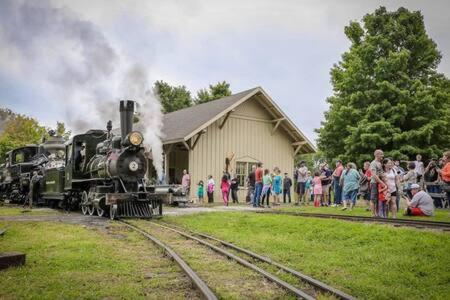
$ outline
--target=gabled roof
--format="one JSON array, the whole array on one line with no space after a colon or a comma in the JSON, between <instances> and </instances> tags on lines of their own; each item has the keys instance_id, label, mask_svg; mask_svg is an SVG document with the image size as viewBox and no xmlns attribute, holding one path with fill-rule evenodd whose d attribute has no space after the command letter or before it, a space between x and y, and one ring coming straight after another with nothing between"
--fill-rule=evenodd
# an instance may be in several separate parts
<instances>
[{"instance_id":1,"label":"gabled roof","mask_svg":"<svg viewBox=\"0 0 450 300\"><path fill-rule=\"evenodd\" d=\"M253 92L258 88L254 88L233 95L183 109L173 112L165 114L163 120L163 142L166 143L173 141L187 140L191 133L196 132L196 130L216 117L221 116L229 110L229 108L241 100L253 95Z\"/></svg>"},{"instance_id":2,"label":"gabled roof","mask_svg":"<svg viewBox=\"0 0 450 300\"><path fill-rule=\"evenodd\" d=\"M315 147L286 115L261 87L257 87L233 95L166 114L164 115L163 124L163 143L168 144L178 142L186 141L231 111L244 102L251 98L256 98L268 113L276 120L283 120L277 125L285 130L294 142L293 145L302 146L302 153L308 153L316 151Z\"/></svg>"}]
</instances>

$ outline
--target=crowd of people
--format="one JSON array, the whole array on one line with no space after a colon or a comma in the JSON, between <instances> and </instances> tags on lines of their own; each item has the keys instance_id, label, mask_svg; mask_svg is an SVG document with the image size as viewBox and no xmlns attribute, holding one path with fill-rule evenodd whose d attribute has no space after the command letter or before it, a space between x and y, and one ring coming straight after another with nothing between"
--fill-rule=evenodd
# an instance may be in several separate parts
<instances>
[{"instance_id":1,"label":"crowd of people","mask_svg":"<svg viewBox=\"0 0 450 300\"><path fill-rule=\"evenodd\" d=\"M432 158L425 168L420 154L416 156L416 161L402 161L385 158L382 150L378 149L374 153L374 160L363 162L363 168L359 170L354 162L348 162L344 165L341 160L337 160L333 171L326 162L321 162L317 168L309 170L305 162L301 161L294 170L292 180L286 171L282 177L280 168L276 167L271 170L264 168L262 162L254 165L246 180L247 190L246 202L255 207L268 207L281 204L281 196L284 203L292 203L291 188L294 187L295 195L295 205L308 205L312 202L313 206L339 206L342 210L353 209L359 197L366 202L367 210L372 211L372 216L386 218L390 216L395 219L400 208L400 200L405 198L406 207L404 213L410 215L421 215L428 216L433 215L435 206L442 206L444 202L438 201L445 194L447 206L449 202L450 170L450 150L444 153L442 159ZM239 184L237 178L224 171L220 184L220 190L224 205L228 206L230 195L233 203L238 203L238 194ZM214 202L215 181L210 174L205 185L201 179L197 185L197 197L202 204L206 187L209 204ZM184 169L182 183L188 194L190 186L190 176ZM406 163L406 171L401 165Z\"/></svg>"}]
</instances>

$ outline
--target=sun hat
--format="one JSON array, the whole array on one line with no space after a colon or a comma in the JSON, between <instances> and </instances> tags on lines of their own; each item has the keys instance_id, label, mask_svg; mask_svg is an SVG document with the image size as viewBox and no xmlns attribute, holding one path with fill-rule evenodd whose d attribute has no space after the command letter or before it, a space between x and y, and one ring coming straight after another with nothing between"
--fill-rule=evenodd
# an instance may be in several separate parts
<instances>
[{"instance_id":1,"label":"sun hat","mask_svg":"<svg viewBox=\"0 0 450 300\"><path fill-rule=\"evenodd\" d=\"M414 183L415 184L411 184L410 188L413 189L419 189L420 187L418 184Z\"/></svg>"}]
</instances>

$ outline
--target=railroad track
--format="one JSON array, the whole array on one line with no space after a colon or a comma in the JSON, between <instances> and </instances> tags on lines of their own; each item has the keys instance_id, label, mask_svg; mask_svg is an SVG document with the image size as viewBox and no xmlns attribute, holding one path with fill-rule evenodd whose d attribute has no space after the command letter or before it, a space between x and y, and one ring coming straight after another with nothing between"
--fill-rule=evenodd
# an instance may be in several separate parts
<instances>
[{"instance_id":1,"label":"railroad track","mask_svg":"<svg viewBox=\"0 0 450 300\"><path fill-rule=\"evenodd\" d=\"M188 264L174 251L168 246L162 242L152 235L137 227L127 222L123 221L116 221L135 231L146 237L148 239L161 248L178 264L183 271L190 279L200 292L205 299L212 300L217 300L218 298L214 293L208 286Z\"/></svg>"},{"instance_id":2,"label":"railroad track","mask_svg":"<svg viewBox=\"0 0 450 300\"><path fill-rule=\"evenodd\" d=\"M283 288L289 291L296 296L300 298L309 300L316 299L316 292L318 291L332 295L339 299L354 299L353 297L341 291L315 279L263 256L239 247L227 242L205 234L190 231L188 234L184 229L182 230L176 228L155 222L149 221L151 224L176 233L187 239L192 240L226 257L235 261L243 266L248 268L256 272ZM256 265L249 260L253 259L268 264L293 276L312 287L315 293L307 292L287 282L270 272ZM214 241L224 247L231 249L240 254L250 257L252 259L248 260L225 249L207 241L206 240Z\"/></svg>"},{"instance_id":3,"label":"railroad track","mask_svg":"<svg viewBox=\"0 0 450 300\"><path fill-rule=\"evenodd\" d=\"M270 211L254 211L258 213L288 215L294 216L319 218L334 219L362 222L380 223L387 224L391 224L395 226L404 226L418 228L439 229L445 231L450 231L450 223L444 222L421 220L399 219L377 218L379 217L355 216L334 214L314 213L291 212L285 211L276 211L272 210Z\"/></svg>"}]
</instances>

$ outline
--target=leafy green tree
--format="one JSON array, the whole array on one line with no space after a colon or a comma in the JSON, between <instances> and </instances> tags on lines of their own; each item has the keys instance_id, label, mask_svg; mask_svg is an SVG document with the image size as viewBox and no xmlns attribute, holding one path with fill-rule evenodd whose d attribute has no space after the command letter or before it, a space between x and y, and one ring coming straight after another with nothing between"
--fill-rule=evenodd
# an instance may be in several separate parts
<instances>
[{"instance_id":1,"label":"leafy green tree","mask_svg":"<svg viewBox=\"0 0 450 300\"><path fill-rule=\"evenodd\" d=\"M225 81L221 82L216 83L218 84L213 85L209 85L209 89L202 89L197 92L197 97L196 95L195 103L198 104L204 103L231 95L233 93L230 89L230 84Z\"/></svg>"},{"instance_id":2,"label":"leafy green tree","mask_svg":"<svg viewBox=\"0 0 450 300\"><path fill-rule=\"evenodd\" d=\"M65 124L66 123L57 121L56 135L59 136L63 137L66 141L70 138L71 132L71 131L66 130Z\"/></svg>"},{"instance_id":3,"label":"leafy green tree","mask_svg":"<svg viewBox=\"0 0 450 300\"><path fill-rule=\"evenodd\" d=\"M42 138L47 135L47 131L45 127L41 126L38 121L33 118L20 115L14 115L5 124L4 130L0 136L0 161L4 161L6 152L18 147L24 146L28 144L36 144L41 142Z\"/></svg>"},{"instance_id":4,"label":"leafy green tree","mask_svg":"<svg viewBox=\"0 0 450 300\"><path fill-rule=\"evenodd\" d=\"M382 6L374 12L364 16L361 23L352 21L345 29L345 33L351 43L350 49L342 55L342 60L331 69L331 80L333 87L333 95L327 99L331 107L325 114L325 120L317 131L319 135L318 145L328 159L338 157L346 161L360 162L371 158L374 150L379 147L385 151L385 155L400 159L412 159L418 152L427 157L440 155L443 150L450 148L450 83L448 78L437 72L437 67L441 59L441 55L435 43L426 33L422 14L418 11L411 12L403 7L394 12L389 12Z\"/></svg>"},{"instance_id":5,"label":"leafy green tree","mask_svg":"<svg viewBox=\"0 0 450 300\"><path fill-rule=\"evenodd\" d=\"M161 80L155 82L154 87L155 94L159 96L164 112L167 113L182 109L188 107L189 107L193 104L193 100L190 93L185 86L172 86L165 82Z\"/></svg>"}]
</instances>

